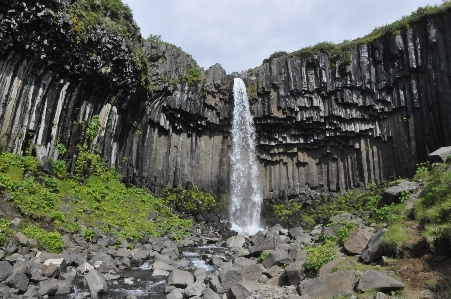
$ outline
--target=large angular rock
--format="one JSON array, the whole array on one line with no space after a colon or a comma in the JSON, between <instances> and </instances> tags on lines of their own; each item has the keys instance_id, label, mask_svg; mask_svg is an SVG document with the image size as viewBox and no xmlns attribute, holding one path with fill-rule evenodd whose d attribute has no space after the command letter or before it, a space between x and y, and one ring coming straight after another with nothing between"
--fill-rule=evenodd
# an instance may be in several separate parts
<instances>
[{"instance_id":1,"label":"large angular rock","mask_svg":"<svg viewBox=\"0 0 451 299\"><path fill-rule=\"evenodd\" d=\"M451 156L451 146L447 147L442 147L435 151L429 154L428 156L431 161L444 162L445 162L448 157Z\"/></svg>"},{"instance_id":2,"label":"large angular rock","mask_svg":"<svg viewBox=\"0 0 451 299\"><path fill-rule=\"evenodd\" d=\"M342 293L343 291L352 290L354 289L355 281L355 277L354 273L347 271L342 270L325 276L321 276L317 278L301 281L297 288L299 295L303 295L307 294L317 299L322 298L329 298L335 295Z\"/></svg>"},{"instance_id":3,"label":"large angular rock","mask_svg":"<svg viewBox=\"0 0 451 299\"><path fill-rule=\"evenodd\" d=\"M347 252L354 254L360 255L366 247L368 244L371 237L368 233L363 230L359 228L355 232L350 235L343 245Z\"/></svg>"},{"instance_id":4,"label":"large angular rock","mask_svg":"<svg viewBox=\"0 0 451 299\"><path fill-rule=\"evenodd\" d=\"M239 282L231 287L228 292L229 295L231 299L248 299L250 296L251 292L258 289L258 285L256 283L250 282Z\"/></svg>"},{"instance_id":5,"label":"large angular rock","mask_svg":"<svg viewBox=\"0 0 451 299\"><path fill-rule=\"evenodd\" d=\"M226 240L225 245L230 248L233 247L243 247L243 246L245 242L246 241L244 237L238 236L232 236Z\"/></svg>"},{"instance_id":6,"label":"large angular rock","mask_svg":"<svg viewBox=\"0 0 451 299\"><path fill-rule=\"evenodd\" d=\"M18 289L22 292L24 292L28 289L29 280L25 273L24 274L23 268L19 268L21 269L15 269L8 278L4 281L3 280L3 284L12 288L14 288Z\"/></svg>"},{"instance_id":7,"label":"large angular rock","mask_svg":"<svg viewBox=\"0 0 451 299\"><path fill-rule=\"evenodd\" d=\"M406 181L395 186L388 188L384 191L382 200L380 201L378 205L381 206L392 203L393 202L398 202L402 193L402 192L407 191L411 192L415 191L418 187L418 184L414 182Z\"/></svg>"},{"instance_id":8,"label":"large angular rock","mask_svg":"<svg viewBox=\"0 0 451 299\"><path fill-rule=\"evenodd\" d=\"M283 266L285 264L290 264L294 261L290 258L285 250L274 250L269 253L265 259L261 263L265 268L269 268L275 265Z\"/></svg>"},{"instance_id":9,"label":"large angular rock","mask_svg":"<svg viewBox=\"0 0 451 299\"><path fill-rule=\"evenodd\" d=\"M231 267L225 269L220 272L219 279L220 282L224 291L228 291L231 287L237 283L242 281L242 269L237 267Z\"/></svg>"},{"instance_id":10,"label":"large angular rock","mask_svg":"<svg viewBox=\"0 0 451 299\"><path fill-rule=\"evenodd\" d=\"M189 285L185 288L184 293L185 296L190 297L199 296L199 298L202 294L202 292L206 287L204 283L200 281L196 281L198 282Z\"/></svg>"},{"instance_id":11,"label":"large angular rock","mask_svg":"<svg viewBox=\"0 0 451 299\"><path fill-rule=\"evenodd\" d=\"M379 258L382 257L383 253L383 248L381 244L381 239L384 234L385 234L386 230L384 229L374 234L372 238L370 240L367 246L362 253L361 257L364 262L369 263L370 263Z\"/></svg>"},{"instance_id":12,"label":"large angular rock","mask_svg":"<svg viewBox=\"0 0 451 299\"><path fill-rule=\"evenodd\" d=\"M278 234L274 232L267 232L263 240L257 240L254 246L249 247L249 251L254 255L258 255L267 250L275 250L277 246L284 243Z\"/></svg>"},{"instance_id":13,"label":"large angular rock","mask_svg":"<svg viewBox=\"0 0 451 299\"><path fill-rule=\"evenodd\" d=\"M262 269L261 269L260 265L254 264L252 265L246 266L242 271L242 281L249 281L254 282L256 283L260 277L262 273Z\"/></svg>"},{"instance_id":14,"label":"large angular rock","mask_svg":"<svg viewBox=\"0 0 451 299\"><path fill-rule=\"evenodd\" d=\"M108 293L108 287L105 278L97 271L93 269L94 270L91 270L84 276L90 290L91 296L91 298L96 299L99 297L98 293Z\"/></svg>"},{"instance_id":15,"label":"large angular rock","mask_svg":"<svg viewBox=\"0 0 451 299\"><path fill-rule=\"evenodd\" d=\"M40 166L44 172L53 176L55 173L52 166L50 162L47 154L47 150L45 145L36 145L35 149L36 155L36 157L39 161L40 162Z\"/></svg>"},{"instance_id":16,"label":"large angular rock","mask_svg":"<svg viewBox=\"0 0 451 299\"><path fill-rule=\"evenodd\" d=\"M390 291L394 291L399 290L404 288L404 285L398 280L382 272L373 270L369 270L364 273L360 279L358 284L357 289L364 292L375 289L385 292Z\"/></svg>"},{"instance_id":17,"label":"large angular rock","mask_svg":"<svg viewBox=\"0 0 451 299\"><path fill-rule=\"evenodd\" d=\"M285 268L286 275L290 285L296 285L300 283L305 277L303 266L305 260L303 261L299 261L291 264Z\"/></svg>"},{"instance_id":18,"label":"large angular rock","mask_svg":"<svg viewBox=\"0 0 451 299\"><path fill-rule=\"evenodd\" d=\"M1 282L7 278L11 275L14 269L12 265L7 261L0 261L0 282Z\"/></svg>"},{"instance_id":19,"label":"large angular rock","mask_svg":"<svg viewBox=\"0 0 451 299\"><path fill-rule=\"evenodd\" d=\"M44 296L45 295L51 296L55 295L58 290L58 280L47 280L45 281L41 281L38 285L38 293L40 296Z\"/></svg>"},{"instance_id":20,"label":"large angular rock","mask_svg":"<svg viewBox=\"0 0 451 299\"><path fill-rule=\"evenodd\" d=\"M170 273L170 274L168 278L168 285L170 286L174 286L178 288L182 288L183 289L190 285L194 283L194 276L190 272L181 270L175 270Z\"/></svg>"},{"instance_id":21,"label":"large angular rock","mask_svg":"<svg viewBox=\"0 0 451 299\"><path fill-rule=\"evenodd\" d=\"M202 293L204 299L221 299L221 297L215 292L211 289L209 288L207 288L203 290Z\"/></svg>"}]
</instances>

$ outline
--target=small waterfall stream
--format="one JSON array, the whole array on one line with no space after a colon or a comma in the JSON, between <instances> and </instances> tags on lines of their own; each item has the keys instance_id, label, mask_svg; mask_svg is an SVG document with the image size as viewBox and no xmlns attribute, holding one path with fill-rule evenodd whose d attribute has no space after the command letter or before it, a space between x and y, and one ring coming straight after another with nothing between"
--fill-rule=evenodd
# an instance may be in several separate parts
<instances>
[{"instance_id":1,"label":"small waterfall stream","mask_svg":"<svg viewBox=\"0 0 451 299\"><path fill-rule=\"evenodd\" d=\"M234 97L234 104L232 128L232 149L230 155L231 164L230 208L230 221L232 224L232 229L236 231L240 234L254 234L261 229L260 216L262 200L259 181L259 174L255 148L255 129L252 116L250 112L249 103L244 82L239 78L235 78L233 91Z\"/></svg>"}]
</instances>

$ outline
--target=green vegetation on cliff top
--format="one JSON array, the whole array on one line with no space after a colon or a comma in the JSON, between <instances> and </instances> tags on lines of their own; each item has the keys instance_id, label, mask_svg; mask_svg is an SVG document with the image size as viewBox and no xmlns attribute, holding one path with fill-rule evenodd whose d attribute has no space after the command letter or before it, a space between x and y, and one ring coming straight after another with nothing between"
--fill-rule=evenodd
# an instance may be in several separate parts
<instances>
[{"instance_id":1,"label":"green vegetation on cliff top","mask_svg":"<svg viewBox=\"0 0 451 299\"><path fill-rule=\"evenodd\" d=\"M346 40L341 43L337 44L329 41L321 42L315 45L303 48L290 53L283 51L277 51L271 54L269 58L263 60L263 63L269 63L272 59L284 56L292 57L307 58L312 56L318 52L326 53L334 67L337 62L339 67L343 67L349 65L351 62L351 47L358 45L366 44L385 37L390 34L400 35L402 31L404 31L410 28L415 24L423 20L424 18L441 14L451 9L451 0L441 0L444 2L439 5L428 5L424 7L420 7L409 15L407 16L403 16L398 20L392 23L377 27L370 33L363 37L358 38L354 40Z\"/></svg>"}]
</instances>

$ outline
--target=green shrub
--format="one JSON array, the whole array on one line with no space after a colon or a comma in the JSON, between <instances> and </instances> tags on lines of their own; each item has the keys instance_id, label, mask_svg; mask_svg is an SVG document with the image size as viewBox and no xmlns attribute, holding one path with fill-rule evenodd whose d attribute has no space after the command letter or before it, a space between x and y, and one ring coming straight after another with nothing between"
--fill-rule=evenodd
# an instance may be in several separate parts
<instances>
[{"instance_id":1,"label":"green shrub","mask_svg":"<svg viewBox=\"0 0 451 299\"><path fill-rule=\"evenodd\" d=\"M56 231L52 232L47 232L39 227L34 225L29 225L22 229L22 231L27 237L32 238L36 240L40 243L43 248L51 252L60 252L64 247L64 243L62 242L62 238L59 232Z\"/></svg>"},{"instance_id":2,"label":"green shrub","mask_svg":"<svg viewBox=\"0 0 451 299\"><path fill-rule=\"evenodd\" d=\"M319 244L314 247L309 246L305 248L308 251L307 258L303 266L306 271L312 275L318 272L321 267L325 264L333 260L336 256L336 242L333 240L326 240L323 244Z\"/></svg>"},{"instance_id":3,"label":"green shrub","mask_svg":"<svg viewBox=\"0 0 451 299\"><path fill-rule=\"evenodd\" d=\"M259 263L263 261L270 253L270 251L268 250L264 250L266 251L263 251L257 259L256 262Z\"/></svg>"},{"instance_id":4,"label":"green shrub","mask_svg":"<svg viewBox=\"0 0 451 299\"><path fill-rule=\"evenodd\" d=\"M179 187L174 188L165 190L164 202L172 206L179 211L184 212L190 214L197 214L199 213L204 214L208 212L218 212L225 207L225 198L221 197L216 197L211 193L202 191L195 185L191 190L185 190Z\"/></svg>"}]
</instances>

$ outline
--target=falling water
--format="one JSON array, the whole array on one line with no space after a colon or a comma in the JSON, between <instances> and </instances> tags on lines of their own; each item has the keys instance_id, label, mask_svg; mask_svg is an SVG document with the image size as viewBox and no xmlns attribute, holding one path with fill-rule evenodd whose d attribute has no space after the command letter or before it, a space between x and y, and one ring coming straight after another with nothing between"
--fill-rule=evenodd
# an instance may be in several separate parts
<instances>
[{"instance_id":1,"label":"falling water","mask_svg":"<svg viewBox=\"0 0 451 299\"><path fill-rule=\"evenodd\" d=\"M236 231L240 234L255 234L260 228L260 217L262 198L260 191L258 165L255 150L255 129L253 125L253 119L250 113L249 103L244 82L238 78L234 78L234 104L232 130L232 149L230 157L231 161L230 211L230 216L232 225L232 229Z\"/></svg>"}]
</instances>

